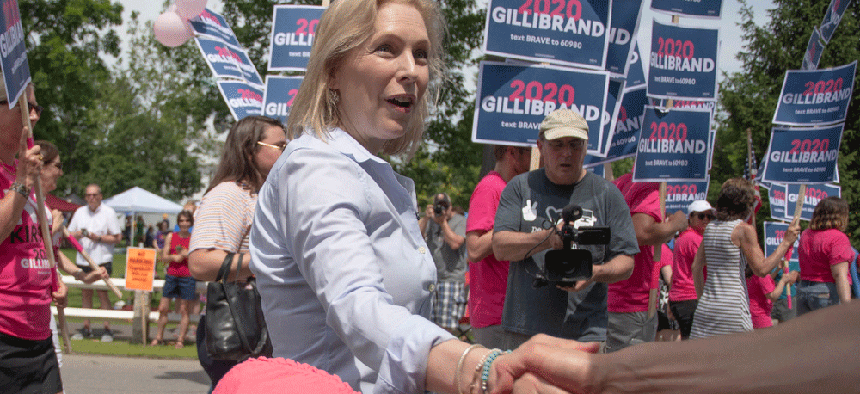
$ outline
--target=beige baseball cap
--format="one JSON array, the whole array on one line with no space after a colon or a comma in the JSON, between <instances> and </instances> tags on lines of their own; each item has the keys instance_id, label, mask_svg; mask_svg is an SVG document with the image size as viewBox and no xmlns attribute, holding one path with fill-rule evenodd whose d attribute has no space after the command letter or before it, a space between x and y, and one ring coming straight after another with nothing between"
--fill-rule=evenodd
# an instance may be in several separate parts
<instances>
[{"instance_id":1,"label":"beige baseball cap","mask_svg":"<svg viewBox=\"0 0 860 394\"><path fill-rule=\"evenodd\" d=\"M588 139L588 125L585 119L576 111L569 109L560 109L554 111L545 117L539 128L539 132L543 134L544 139L549 140L570 137L586 140Z\"/></svg>"}]
</instances>

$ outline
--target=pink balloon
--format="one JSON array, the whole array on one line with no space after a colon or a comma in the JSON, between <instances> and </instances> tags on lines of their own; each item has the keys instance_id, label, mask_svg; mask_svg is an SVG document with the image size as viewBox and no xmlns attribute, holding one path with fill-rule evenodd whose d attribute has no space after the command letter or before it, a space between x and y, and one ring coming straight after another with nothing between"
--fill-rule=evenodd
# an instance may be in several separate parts
<instances>
[{"instance_id":1,"label":"pink balloon","mask_svg":"<svg viewBox=\"0 0 860 394\"><path fill-rule=\"evenodd\" d=\"M188 20L181 17L176 13L171 11L167 11L159 16L154 22L153 27L153 31L157 40L162 44L169 47L175 47L183 44L193 36L193 28Z\"/></svg>"},{"instance_id":2,"label":"pink balloon","mask_svg":"<svg viewBox=\"0 0 860 394\"><path fill-rule=\"evenodd\" d=\"M182 17L189 20L197 16L202 13L206 6L206 0L176 0L176 12Z\"/></svg>"}]
</instances>

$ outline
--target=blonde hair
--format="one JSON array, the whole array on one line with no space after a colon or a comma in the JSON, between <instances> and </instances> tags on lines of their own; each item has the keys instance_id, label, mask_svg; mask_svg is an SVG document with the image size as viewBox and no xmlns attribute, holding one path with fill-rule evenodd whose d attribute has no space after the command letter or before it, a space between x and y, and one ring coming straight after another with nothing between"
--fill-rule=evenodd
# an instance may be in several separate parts
<instances>
[{"instance_id":1,"label":"blonde hair","mask_svg":"<svg viewBox=\"0 0 860 394\"><path fill-rule=\"evenodd\" d=\"M312 132L325 142L329 130L341 122L337 109L337 93L329 89L330 78L346 62L349 52L369 39L373 33L379 7L386 3L398 3L412 6L418 10L425 24L430 44L428 59L430 80L427 91L417 104L415 114L411 119L402 137L384 142L383 153L390 155L404 154L411 155L417 149L423 135L425 119L429 117L429 101L435 101L441 84L436 80L443 76L442 45L445 25L437 4L434 0L336 0L324 13L317 28L305 77L296 95L287 124L286 132L289 139L294 139L306 132Z\"/></svg>"}]
</instances>

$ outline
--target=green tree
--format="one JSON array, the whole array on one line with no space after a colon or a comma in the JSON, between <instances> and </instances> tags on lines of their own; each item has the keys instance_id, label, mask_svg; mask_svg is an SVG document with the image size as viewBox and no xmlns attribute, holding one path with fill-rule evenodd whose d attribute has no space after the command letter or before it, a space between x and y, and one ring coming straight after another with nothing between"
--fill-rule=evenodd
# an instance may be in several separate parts
<instances>
[{"instance_id":1,"label":"green tree","mask_svg":"<svg viewBox=\"0 0 860 394\"><path fill-rule=\"evenodd\" d=\"M803 55L813 30L823 19L831 0L774 0L775 8L768 11L771 19L766 26L755 26L752 12L743 0L741 27L744 32L745 47L737 56L743 63L743 70L727 76L720 87L721 104L724 111L718 131L712 172L711 196L718 193L720 184L728 178L742 174L746 151L746 128L752 129L754 147L760 162L770 140L771 123L786 71L800 69ZM841 145L839 161L840 181L843 196L851 206L851 219L848 234L855 233L860 223L860 185L857 147L860 142L860 90L855 82ZM860 30L858 24L860 5L855 1L849 5L830 43L826 45L818 69L844 65L860 59ZM759 223L769 217L769 206L767 202L757 217ZM860 245L853 236L854 246Z\"/></svg>"}]
</instances>

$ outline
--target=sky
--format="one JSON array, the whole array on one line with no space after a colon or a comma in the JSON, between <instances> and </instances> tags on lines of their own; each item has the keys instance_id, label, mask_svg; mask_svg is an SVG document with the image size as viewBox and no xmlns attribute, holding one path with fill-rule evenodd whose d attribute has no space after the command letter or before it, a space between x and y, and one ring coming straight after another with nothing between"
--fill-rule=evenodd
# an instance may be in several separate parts
<instances>
[{"instance_id":1,"label":"sky","mask_svg":"<svg viewBox=\"0 0 860 394\"><path fill-rule=\"evenodd\" d=\"M735 57L736 53L742 49L741 29L736 24L741 22L740 13L741 4L736 0L724 0L722 12L723 17L718 20L686 18L680 18L680 25L691 27L720 28L721 49L717 67L722 71L732 72L740 71L742 64ZM125 8L123 15L123 20L129 20L132 11L139 11L141 21L153 20L162 13L164 0L118 0ZM651 33L652 20L666 24L671 22L671 15L653 12L647 5L643 12L639 30L639 42L641 55L647 59L650 48L650 40L646 39ZM766 9L775 8L771 0L748 0L753 9L754 19L757 25L764 25L768 20ZM220 11L222 7L220 0L209 0L206 6L216 11ZM117 31L122 32L121 36L124 40L124 51L126 42L124 35L125 26ZM488 0L479 0L479 4L486 4ZM718 75L722 75L721 71Z\"/></svg>"}]
</instances>

